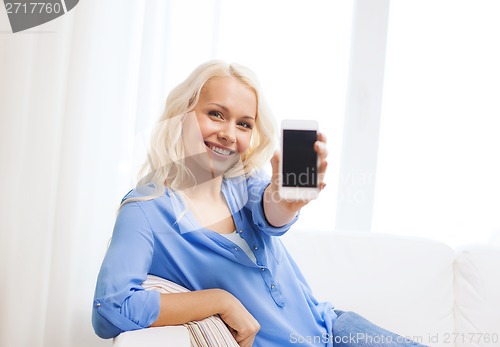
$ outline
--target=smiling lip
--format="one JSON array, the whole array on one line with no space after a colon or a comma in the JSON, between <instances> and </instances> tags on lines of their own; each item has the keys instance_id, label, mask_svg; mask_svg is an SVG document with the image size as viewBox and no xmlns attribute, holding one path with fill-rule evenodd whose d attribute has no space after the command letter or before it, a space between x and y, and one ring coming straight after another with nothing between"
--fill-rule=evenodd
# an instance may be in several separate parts
<instances>
[{"instance_id":1,"label":"smiling lip","mask_svg":"<svg viewBox=\"0 0 500 347\"><path fill-rule=\"evenodd\" d=\"M226 147L220 146L216 144L209 142L205 142L205 145L213 152L218 155L223 156L229 156L237 152L234 151Z\"/></svg>"}]
</instances>

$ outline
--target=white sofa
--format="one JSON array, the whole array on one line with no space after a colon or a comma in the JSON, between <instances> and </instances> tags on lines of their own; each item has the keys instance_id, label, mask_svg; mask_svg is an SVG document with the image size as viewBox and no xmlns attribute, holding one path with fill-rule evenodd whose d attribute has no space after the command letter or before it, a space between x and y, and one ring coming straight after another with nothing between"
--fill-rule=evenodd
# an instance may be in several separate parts
<instances>
[{"instance_id":1,"label":"white sofa","mask_svg":"<svg viewBox=\"0 0 500 347\"><path fill-rule=\"evenodd\" d=\"M371 233L337 233L291 232L282 239L306 276L318 299L331 301L338 309L354 311L385 328L417 340L426 345L447 347L500 346L500 248L486 245L468 245L455 250L445 244L425 239L401 237ZM172 346L179 347L190 346L188 331L182 327L153 328L123 333L114 340L114 347L161 347Z\"/></svg>"}]
</instances>

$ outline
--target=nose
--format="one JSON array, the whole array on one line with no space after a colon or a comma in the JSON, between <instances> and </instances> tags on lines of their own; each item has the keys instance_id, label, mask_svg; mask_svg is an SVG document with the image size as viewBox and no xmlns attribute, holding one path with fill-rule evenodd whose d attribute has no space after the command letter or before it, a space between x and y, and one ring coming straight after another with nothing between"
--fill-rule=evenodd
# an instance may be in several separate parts
<instances>
[{"instance_id":1,"label":"nose","mask_svg":"<svg viewBox=\"0 0 500 347\"><path fill-rule=\"evenodd\" d=\"M227 124L226 126L221 129L218 133L218 139L222 139L226 142L231 143L235 143L236 139L235 126L231 125L232 124Z\"/></svg>"}]
</instances>

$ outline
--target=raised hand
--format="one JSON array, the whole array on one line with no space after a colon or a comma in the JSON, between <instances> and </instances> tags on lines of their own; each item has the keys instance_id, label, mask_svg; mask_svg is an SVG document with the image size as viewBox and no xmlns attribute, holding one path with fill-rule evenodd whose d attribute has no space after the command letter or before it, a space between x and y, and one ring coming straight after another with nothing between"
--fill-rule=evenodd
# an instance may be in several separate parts
<instances>
[{"instance_id":1,"label":"raised hand","mask_svg":"<svg viewBox=\"0 0 500 347\"><path fill-rule=\"evenodd\" d=\"M267 188L264 194L264 209L266 217L269 223L277 227L284 225L293 219L299 210L304 206L308 204L310 200L292 201L282 199L279 194L279 164L280 154L277 150L271 159L272 171L271 183ZM314 145L314 149L318 154L319 161L318 178L320 191L324 189L326 185L324 181L324 176L326 172L328 151L326 145L326 136L318 131L318 138Z\"/></svg>"}]
</instances>

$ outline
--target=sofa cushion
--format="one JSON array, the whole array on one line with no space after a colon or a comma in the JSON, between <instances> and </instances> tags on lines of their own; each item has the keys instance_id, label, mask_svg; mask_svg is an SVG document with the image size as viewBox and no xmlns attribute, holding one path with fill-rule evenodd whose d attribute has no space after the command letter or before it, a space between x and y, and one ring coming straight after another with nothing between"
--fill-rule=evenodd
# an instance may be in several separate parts
<instances>
[{"instance_id":1,"label":"sofa cushion","mask_svg":"<svg viewBox=\"0 0 500 347\"><path fill-rule=\"evenodd\" d=\"M355 311L376 324L427 345L449 347L454 345L443 341L444 334L453 332L453 273L454 251L447 245L429 240L371 233L347 232L338 233L298 232L291 230L283 239L289 251L295 259L319 300L329 300L338 309Z\"/></svg>"},{"instance_id":2,"label":"sofa cushion","mask_svg":"<svg viewBox=\"0 0 500 347\"><path fill-rule=\"evenodd\" d=\"M486 245L468 245L457 249L455 268L455 332L459 334L454 336L458 346L498 346L500 342L500 278L499 274L500 264L500 248Z\"/></svg>"},{"instance_id":3,"label":"sofa cushion","mask_svg":"<svg viewBox=\"0 0 500 347\"><path fill-rule=\"evenodd\" d=\"M217 315L197 321L194 321L183 324L189 331L192 347L238 347L238 344L221 318ZM189 290L177 284L162 278L152 275L148 275L146 280L141 285L147 290L156 290L163 294L188 292Z\"/></svg>"}]
</instances>

